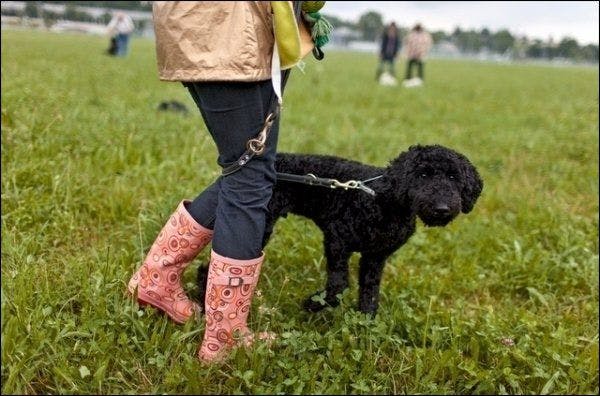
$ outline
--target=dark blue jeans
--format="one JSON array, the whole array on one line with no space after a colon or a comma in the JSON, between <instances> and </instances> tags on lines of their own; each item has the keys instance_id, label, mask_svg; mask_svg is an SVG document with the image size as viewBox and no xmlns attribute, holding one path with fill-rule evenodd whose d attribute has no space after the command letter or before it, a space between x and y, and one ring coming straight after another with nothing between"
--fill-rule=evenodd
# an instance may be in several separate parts
<instances>
[{"instance_id":1,"label":"dark blue jeans","mask_svg":"<svg viewBox=\"0 0 600 396\"><path fill-rule=\"evenodd\" d=\"M262 253L262 244L268 203L271 197L273 185L276 179L275 160L279 126L279 117L273 124L268 137L265 150L261 155L257 155L239 170L229 175L220 177L202 192L186 207L192 217L203 226L214 230L212 248L216 253L231 258L244 260L258 258ZM269 112L274 93L271 80L259 82L211 82L185 83L200 111L210 134L217 147L219 166L226 167L239 159L246 149L246 142L259 133Z\"/></svg>"},{"instance_id":2,"label":"dark blue jeans","mask_svg":"<svg viewBox=\"0 0 600 396\"><path fill-rule=\"evenodd\" d=\"M391 75L395 77L396 76L395 69L395 60L393 59L386 58L380 60L376 73L376 79L379 79L385 70L387 67L387 69Z\"/></svg>"},{"instance_id":3,"label":"dark blue jeans","mask_svg":"<svg viewBox=\"0 0 600 396\"><path fill-rule=\"evenodd\" d=\"M120 33L116 35L117 47L117 51L116 55L119 56L126 56L128 51L129 35L130 34L126 34Z\"/></svg>"}]
</instances>

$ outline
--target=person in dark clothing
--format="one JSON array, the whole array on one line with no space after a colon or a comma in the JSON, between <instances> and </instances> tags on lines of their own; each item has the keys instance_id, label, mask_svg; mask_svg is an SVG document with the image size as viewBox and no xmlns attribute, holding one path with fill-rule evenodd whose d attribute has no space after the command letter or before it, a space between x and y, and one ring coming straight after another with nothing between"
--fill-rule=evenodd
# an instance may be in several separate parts
<instances>
[{"instance_id":1,"label":"person in dark clothing","mask_svg":"<svg viewBox=\"0 0 600 396\"><path fill-rule=\"evenodd\" d=\"M394 63L400 48L400 41L398 29L395 23L391 22L385 29L381 39L380 55L380 59L376 74L377 81L383 73L386 67L391 75L395 77L395 67Z\"/></svg>"}]
</instances>

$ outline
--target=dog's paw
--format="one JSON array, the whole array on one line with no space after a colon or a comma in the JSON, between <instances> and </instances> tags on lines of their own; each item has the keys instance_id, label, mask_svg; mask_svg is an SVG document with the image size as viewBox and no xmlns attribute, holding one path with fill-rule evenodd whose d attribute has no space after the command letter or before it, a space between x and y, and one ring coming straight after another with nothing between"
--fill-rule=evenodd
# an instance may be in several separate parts
<instances>
[{"instance_id":1,"label":"dog's paw","mask_svg":"<svg viewBox=\"0 0 600 396\"><path fill-rule=\"evenodd\" d=\"M377 307L359 307L361 306L357 307L359 312L363 314L369 319L374 319L377 313Z\"/></svg>"},{"instance_id":2,"label":"dog's paw","mask_svg":"<svg viewBox=\"0 0 600 396\"><path fill-rule=\"evenodd\" d=\"M361 295L359 298L358 310L363 313L368 315L375 318L378 308L378 299L376 295Z\"/></svg>"}]
</instances>

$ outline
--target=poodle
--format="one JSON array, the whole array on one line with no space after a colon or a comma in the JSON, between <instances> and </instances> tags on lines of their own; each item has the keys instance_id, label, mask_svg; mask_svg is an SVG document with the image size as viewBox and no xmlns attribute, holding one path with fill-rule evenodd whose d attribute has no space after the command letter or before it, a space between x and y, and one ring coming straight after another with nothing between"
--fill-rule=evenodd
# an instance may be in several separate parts
<instances>
[{"instance_id":1,"label":"poodle","mask_svg":"<svg viewBox=\"0 0 600 396\"><path fill-rule=\"evenodd\" d=\"M471 211L483 188L483 183L477 170L465 156L451 149L438 145L414 145L383 168L367 165L354 161L333 156L279 153L276 160L276 172L300 175L312 174L345 182L351 180L366 180L382 176L366 183L375 192L374 196L358 189L334 189L294 182L279 180L275 184L272 197L269 203L263 245L267 244L278 219L290 213L311 219L323 232L327 272L327 281L324 291L320 291L305 300L303 308L314 313L326 307L340 305L339 297L348 286L348 260L353 252L360 252L358 309L362 312L375 315L378 308L380 280L386 259L406 243L415 231L418 216L426 226L445 226L461 212L466 213ZM198 273L200 296L203 301L207 268L201 268Z\"/></svg>"}]
</instances>

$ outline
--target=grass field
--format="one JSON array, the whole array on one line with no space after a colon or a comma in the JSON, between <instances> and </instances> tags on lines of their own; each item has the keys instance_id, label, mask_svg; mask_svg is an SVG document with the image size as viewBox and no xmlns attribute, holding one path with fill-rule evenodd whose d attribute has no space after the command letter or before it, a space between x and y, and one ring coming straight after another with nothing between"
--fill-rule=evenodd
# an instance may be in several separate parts
<instances>
[{"instance_id":1,"label":"grass field","mask_svg":"<svg viewBox=\"0 0 600 396\"><path fill-rule=\"evenodd\" d=\"M423 393L598 394L598 68L561 68L434 60L426 63L426 86L413 90L375 85L376 58L372 55L328 52L323 62L308 60L304 73L294 71L287 90L280 137L280 151L334 154L381 166L413 144L443 144L467 155L479 170L486 185L473 211L443 228L419 228L410 241L390 258L384 271L380 309L374 321L353 310L357 302L357 255L351 260L351 286L340 307L311 315L300 308L303 299L324 285L325 278L320 231L310 221L293 216L279 222L269 246L251 317L251 328L280 334L274 345L236 350L224 365L202 366L195 357L203 332L203 322L176 325L152 310L141 310L124 294L126 283L167 218L182 198L192 198L219 174L215 148L186 90L179 84L158 81L152 40L133 39L130 56L119 60L103 55L109 40L99 37L2 31L2 394L115 393L376 394ZM189 117L155 111L159 101L179 99L194 111ZM196 268L208 260L205 250L185 274L186 290L193 294Z\"/></svg>"}]
</instances>

